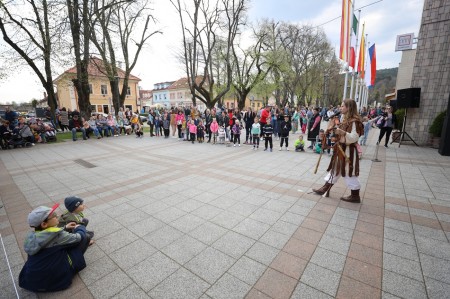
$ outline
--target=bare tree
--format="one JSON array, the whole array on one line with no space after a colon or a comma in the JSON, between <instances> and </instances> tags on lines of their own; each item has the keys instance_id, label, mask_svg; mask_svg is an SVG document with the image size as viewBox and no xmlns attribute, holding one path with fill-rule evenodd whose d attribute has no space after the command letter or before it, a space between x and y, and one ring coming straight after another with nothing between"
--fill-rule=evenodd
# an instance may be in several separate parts
<instances>
[{"instance_id":1,"label":"bare tree","mask_svg":"<svg viewBox=\"0 0 450 299\"><path fill-rule=\"evenodd\" d=\"M22 3L18 3L14 1L0 1L0 29L2 33L4 41L30 66L39 79L48 96L48 103L54 116L56 105L56 98L53 86L52 65L53 44L59 36L58 33L61 30L60 23L53 17L61 7L57 1L47 0L36 1L32 0L28 0Z\"/></svg>"},{"instance_id":2,"label":"bare tree","mask_svg":"<svg viewBox=\"0 0 450 299\"><path fill-rule=\"evenodd\" d=\"M238 42L232 45L233 71L233 88L238 96L238 109L244 109L246 98L253 88L267 76L276 62L271 51L264 46L267 42L269 36L264 27L256 29L253 33L256 43L245 50L240 47Z\"/></svg>"},{"instance_id":3,"label":"bare tree","mask_svg":"<svg viewBox=\"0 0 450 299\"><path fill-rule=\"evenodd\" d=\"M181 0L170 0L173 5L179 14L183 37L184 62L185 66L193 102L197 99L205 104L208 108L212 108L230 89L232 80L232 66L231 61L232 47L240 26L245 23L245 15L247 8L245 0L217 0L213 1L203 0L193 0L182 5ZM216 84L214 76L219 74L218 66L214 63L219 57L223 63L224 76L220 76L222 84Z\"/></svg>"},{"instance_id":4,"label":"bare tree","mask_svg":"<svg viewBox=\"0 0 450 299\"><path fill-rule=\"evenodd\" d=\"M127 93L130 74L137 62L138 58L143 46L149 38L160 31L155 31L149 32L149 28L150 22L154 21L153 17L148 12L146 1L113 1L103 0L94 2L93 17L91 25L92 29L90 38L98 51L103 61L101 65L97 65L98 69L108 77L112 93L112 100L116 114L118 113L119 107L123 106ZM125 63L125 68L124 73L119 73L117 65L119 61L118 59L123 59ZM134 39L137 31L139 31L137 27L144 20L144 26L136 40ZM121 91L119 93L119 78L123 79ZM133 56L129 55L132 47L136 48Z\"/></svg>"}]
</instances>

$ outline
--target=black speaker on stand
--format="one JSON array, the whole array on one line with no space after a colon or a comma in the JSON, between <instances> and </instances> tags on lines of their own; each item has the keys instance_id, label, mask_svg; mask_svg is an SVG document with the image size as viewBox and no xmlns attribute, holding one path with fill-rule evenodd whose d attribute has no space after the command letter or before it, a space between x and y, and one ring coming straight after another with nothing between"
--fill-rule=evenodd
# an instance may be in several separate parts
<instances>
[{"instance_id":1,"label":"black speaker on stand","mask_svg":"<svg viewBox=\"0 0 450 299\"><path fill-rule=\"evenodd\" d=\"M445 118L441 136L440 144L439 149L439 153L444 156L450 156L450 105L450 95L449 97L448 106L446 116Z\"/></svg>"},{"instance_id":2,"label":"black speaker on stand","mask_svg":"<svg viewBox=\"0 0 450 299\"><path fill-rule=\"evenodd\" d=\"M398 109L404 108L405 112L403 120L403 126L401 129L400 134L396 138L391 141L391 144L396 141L400 137L399 144L399 148L404 139L404 135L408 136L409 140L407 141L412 141L417 147L418 145L405 130L408 108L420 108L420 98L421 88L408 88L406 89L401 89L397 91L397 98L396 105Z\"/></svg>"}]
</instances>

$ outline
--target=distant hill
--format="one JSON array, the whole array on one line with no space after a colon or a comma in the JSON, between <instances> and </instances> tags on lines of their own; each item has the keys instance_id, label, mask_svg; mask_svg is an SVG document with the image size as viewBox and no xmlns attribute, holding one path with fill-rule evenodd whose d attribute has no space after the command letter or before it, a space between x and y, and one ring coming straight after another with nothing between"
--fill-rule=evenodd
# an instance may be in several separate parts
<instances>
[{"instance_id":1,"label":"distant hill","mask_svg":"<svg viewBox=\"0 0 450 299\"><path fill-rule=\"evenodd\" d=\"M398 71L398 67L396 68L382 69L376 71L376 77L375 86L370 89L369 94L369 99L368 101L369 105L373 105L373 101L384 102L385 96L387 94L392 93L395 88L397 75Z\"/></svg>"}]
</instances>

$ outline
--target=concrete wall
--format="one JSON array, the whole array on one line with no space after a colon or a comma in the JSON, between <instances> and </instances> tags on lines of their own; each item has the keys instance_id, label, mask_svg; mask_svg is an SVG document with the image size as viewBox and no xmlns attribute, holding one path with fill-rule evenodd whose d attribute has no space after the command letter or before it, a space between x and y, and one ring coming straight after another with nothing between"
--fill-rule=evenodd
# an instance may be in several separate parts
<instances>
[{"instance_id":1,"label":"concrete wall","mask_svg":"<svg viewBox=\"0 0 450 299\"><path fill-rule=\"evenodd\" d=\"M411 86L412 77L415 60L416 54L416 49L411 49L413 50L408 50L402 51L402 56L401 61L399 65L396 83L396 90L408 88L412 87Z\"/></svg>"},{"instance_id":2,"label":"concrete wall","mask_svg":"<svg viewBox=\"0 0 450 299\"><path fill-rule=\"evenodd\" d=\"M421 103L420 108L414 109L408 109L408 119L406 125L406 130L416 142L422 145L426 144L429 138L428 130L432 123L436 115L447 108L450 90L450 0L425 0L418 43L417 45L415 61L412 78L411 87L421 87Z\"/></svg>"}]
</instances>

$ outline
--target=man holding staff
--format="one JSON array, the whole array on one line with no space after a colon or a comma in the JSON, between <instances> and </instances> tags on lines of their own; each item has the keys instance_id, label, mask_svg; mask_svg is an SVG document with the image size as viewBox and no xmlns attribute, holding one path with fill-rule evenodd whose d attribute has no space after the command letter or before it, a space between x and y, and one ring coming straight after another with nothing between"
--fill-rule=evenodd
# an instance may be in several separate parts
<instances>
[{"instance_id":1,"label":"man holding staff","mask_svg":"<svg viewBox=\"0 0 450 299\"><path fill-rule=\"evenodd\" d=\"M344 177L347 186L351 191L351 195L346 197L339 198L344 201L358 203L361 201L359 193L361 186L358 178L359 174L359 160L356 146L359 136L363 135L364 129L361 119L357 111L357 106L355 101L351 99L345 99L341 106L340 110L343 117L341 123L337 125L332 121L329 122L329 126L326 133L334 132L338 141L333 147L333 155L327 170L329 172L325 177L325 185L318 189L312 189L316 194L328 196L331 188L341 176Z\"/></svg>"}]
</instances>

